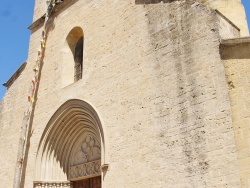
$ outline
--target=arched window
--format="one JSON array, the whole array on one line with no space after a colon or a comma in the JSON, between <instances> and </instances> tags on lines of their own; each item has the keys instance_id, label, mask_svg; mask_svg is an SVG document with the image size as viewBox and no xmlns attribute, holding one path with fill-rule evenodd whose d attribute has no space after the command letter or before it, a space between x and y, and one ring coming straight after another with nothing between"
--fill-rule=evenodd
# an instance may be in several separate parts
<instances>
[{"instance_id":1,"label":"arched window","mask_svg":"<svg viewBox=\"0 0 250 188\"><path fill-rule=\"evenodd\" d=\"M74 81L77 81L81 79L82 77L83 60L83 46L84 42L83 41L83 37L81 37L77 42L75 47L74 58L75 64Z\"/></svg>"},{"instance_id":2,"label":"arched window","mask_svg":"<svg viewBox=\"0 0 250 188\"><path fill-rule=\"evenodd\" d=\"M67 70L67 75L72 75L71 79L68 79L73 81L71 82L75 82L81 79L82 78L83 62L83 57L84 41L83 30L79 27L74 27L69 33L66 39L68 46L71 52L71 54L70 56L73 58L67 58L67 67L66 72ZM75 62L70 62L73 60ZM69 55L70 54L66 55L67 56ZM73 72L73 76L72 74Z\"/></svg>"}]
</instances>

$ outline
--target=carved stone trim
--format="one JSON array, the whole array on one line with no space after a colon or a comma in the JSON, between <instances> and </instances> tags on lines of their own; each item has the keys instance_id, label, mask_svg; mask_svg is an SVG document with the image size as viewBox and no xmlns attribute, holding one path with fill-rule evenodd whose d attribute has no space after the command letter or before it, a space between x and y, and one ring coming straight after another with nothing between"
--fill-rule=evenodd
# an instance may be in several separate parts
<instances>
[{"instance_id":1,"label":"carved stone trim","mask_svg":"<svg viewBox=\"0 0 250 188\"><path fill-rule=\"evenodd\" d=\"M50 182L42 181L34 181L33 185L35 185L32 187L37 188L73 188L73 186L72 182L68 181L48 181Z\"/></svg>"},{"instance_id":2,"label":"carved stone trim","mask_svg":"<svg viewBox=\"0 0 250 188\"><path fill-rule=\"evenodd\" d=\"M69 179L71 180L84 179L92 177L101 175L101 160L95 160L97 161L88 162L90 163L85 163L83 164L70 167L69 172Z\"/></svg>"},{"instance_id":3,"label":"carved stone trim","mask_svg":"<svg viewBox=\"0 0 250 188\"><path fill-rule=\"evenodd\" d=\"M109 164L103 164L101 167L102 172L104 172L108 170L109 166Z\"/></svg>"},{"instance_id":4,"label":"carved stone trim","mask_svg":"<svg viewBox=\"0 0 250 188\"><path fill-rule=\"evenodd\" d=\"M91 135L88 134L82 137L84 138L82 141L75 145L74 150L73 148L71 160L70 167L79 165L90 162L98 160L102 159L101 158L101 153L100 144L98 140Z\"/></svg>"}]
</instances>

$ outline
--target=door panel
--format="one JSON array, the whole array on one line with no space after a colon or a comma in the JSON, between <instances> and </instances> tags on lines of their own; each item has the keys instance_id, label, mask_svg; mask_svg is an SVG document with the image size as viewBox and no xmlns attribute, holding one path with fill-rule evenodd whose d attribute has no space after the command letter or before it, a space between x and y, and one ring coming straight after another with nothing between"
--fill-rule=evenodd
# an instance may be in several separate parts
<instances>
[{"instance_id":1,"label":"door panel","mask_svg":"<svg viewBox=\"0 0 250 188\"><path fill-rule=\"evenodd\" d=\"M91 188L101 188L101 177L99 176L100 177L96 177L91 179L91 185L92 183L91 187L92 186Z\"/></svg>"},{"instance_id":2,"label":"door panel","mask_svg":"<svg viewBox=\"0 0 250 188\"><path fill-rule=\"evenodd\" d=\"M97 176L99 177L96 177L84 180L77 181L73 182L73 188L101 188L101 176Z\"/></svg>"},{"instance_id":3,"label":"door panel","mask_svg":"<svg viewBox=\"0 0 250 188\"><path fill-rule=\"evenodd\" d=\"M90 179L86 179L86 180L77 181L73 183L73 188L90 188Z\"/></svg>"}]
</instances>

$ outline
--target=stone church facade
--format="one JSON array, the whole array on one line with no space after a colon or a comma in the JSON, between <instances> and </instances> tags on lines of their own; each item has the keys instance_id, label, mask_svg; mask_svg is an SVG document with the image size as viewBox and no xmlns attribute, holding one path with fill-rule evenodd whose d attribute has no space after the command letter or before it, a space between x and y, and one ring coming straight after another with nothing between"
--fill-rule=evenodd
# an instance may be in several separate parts
<instances>
[{"instance_id":1,"label":"stone church facade","mask_svg":"<svg viewBox=\"0 0 250 188\"><path fill-rule=\"evenodd\" d=\"M47 10L46 0L36 0L33 21L30 27L31 32L28 59L5 84L8 89L0 105L0 187L12 187L14 182L19 182L17 187L32 188L190 188L246 188L250 187L250 112L249 108L250 80L250 41L244 8L239 0L163 0L67 0L54 2L54 7L48 19L45 14ZM27 98L36 68L37 49L41 44L41 35L44 23L47 23L46 44L36 88L37 92L35 98ZM32 102L32 110L28 118L27 129L22 137L26 107ZM24 148L20 161L17 157L20 148ZM15 177L19 171L20 178Z\"/></svg>"}]
</instances>

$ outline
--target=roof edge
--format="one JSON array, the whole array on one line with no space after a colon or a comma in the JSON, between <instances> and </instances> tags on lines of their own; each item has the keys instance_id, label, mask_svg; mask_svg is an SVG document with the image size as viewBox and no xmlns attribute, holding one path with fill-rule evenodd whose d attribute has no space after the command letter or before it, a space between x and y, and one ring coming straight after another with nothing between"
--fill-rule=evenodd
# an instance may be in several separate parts
<instances>
[{"instance_id":1,"label":"roof edge","mask_svg":"<svg viewBox=\"0 0 250 188\"><path fill-rule=\"evenodd\" d=\"M8 81L3 84L3 86L7 87L8 88L14 83L17 78L18 78L25 68L27 64L27 62L24 62L18 69L9 79Z\"/></svg>"}]
</instances>

